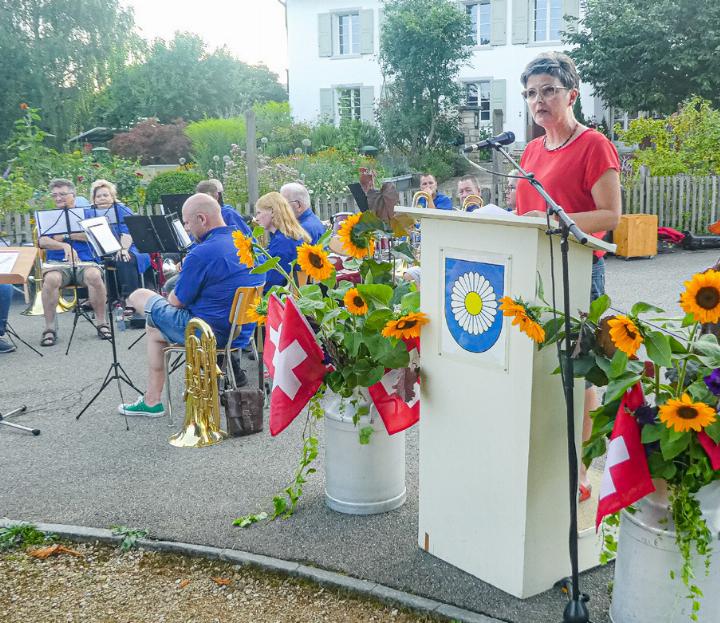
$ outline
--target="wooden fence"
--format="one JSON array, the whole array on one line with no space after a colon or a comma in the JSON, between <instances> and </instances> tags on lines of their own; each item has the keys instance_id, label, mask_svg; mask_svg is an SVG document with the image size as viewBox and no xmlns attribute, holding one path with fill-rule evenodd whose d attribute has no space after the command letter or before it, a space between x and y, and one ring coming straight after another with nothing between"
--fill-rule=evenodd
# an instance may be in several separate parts
<instances>
[{"instance_id":1,"label":"wooden fence","mask_svg":"<svg viewBox=\"0 0 720 623\"><path fill-rule=\"evenodd\" d=\"M32 213L10 213L0 220L0 234L11 244L17 245L32 242L32 233L30 221ZM340 212L355 212L357 207L351 195L339 197L319 199L313 202L313 209L321 220L326 221L332 216ZM414 190L400 191L400 205L407 206L411 205ZM137 211L140 215L154 213L156 209L149 207L144 207ZM250 204L246 204L238 210L243 214L252 214Z\"/></svg>"},{"instance_id":2,"label":"wooden fence","mask_svg":"<svg viewBox=\"0 0 720 623\"><path fill-rule=\"evenodd\" d=\"M643 177L623 189L623 214L653 214L658 216L659 227L670 227L679 231L690 231L697 234L706 234L708 225L720 219L720 176L710 176L696 177L681 175L669 177Z\"/></svg>"}]
</instances>

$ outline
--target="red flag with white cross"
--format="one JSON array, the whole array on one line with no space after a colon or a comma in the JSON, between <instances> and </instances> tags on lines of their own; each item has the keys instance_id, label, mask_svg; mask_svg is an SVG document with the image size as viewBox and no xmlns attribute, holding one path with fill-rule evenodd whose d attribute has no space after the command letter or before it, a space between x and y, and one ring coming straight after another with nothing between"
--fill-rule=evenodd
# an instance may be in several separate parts
<instances>
[{"instance_id":1,"label":"red flag with white cross","mask_svg":"<svg viewBox=\"0 0 720 623\"><path fill-rule=\"evenodd\" d=\"M284 430L304 408L323 382L326 371L323 353L310 326L292 299L288 298L285 303L284 312L278 330L277 343L272 360L274 369L270 408L269 424L271 435L275 436Z\"/></svg>"},{"instance_id":2,"label":"red flag with white cross","mask_svg":"<svg viewBox=\"0 0 720 623\"><path fill-rule=\"evenodd\" d=\"M276 295L271 294L268 300L268 311L266 321L266 331L264 344L263 361L271 377L275 375L275 371L274 359L277 346L279 342L280 329L282 322L282 318L284 311L283 303L278 299Z\"/></svg>"},{"instance_id":3,"label":"red flag with white cross","mask_svg":"<svg viewBox=\"0 0 720 623\"><path fill-rule=\"evenodd\" d=\"M630 505L655 490L650 475L645 452L641 439L640 426L627 409L635 410L643 404L642 389L639 382L623 396L617 414L608 449L605 468L601 484L596 519L596 530L605 516L614 513Z\"/></svg>"}]
</instances>

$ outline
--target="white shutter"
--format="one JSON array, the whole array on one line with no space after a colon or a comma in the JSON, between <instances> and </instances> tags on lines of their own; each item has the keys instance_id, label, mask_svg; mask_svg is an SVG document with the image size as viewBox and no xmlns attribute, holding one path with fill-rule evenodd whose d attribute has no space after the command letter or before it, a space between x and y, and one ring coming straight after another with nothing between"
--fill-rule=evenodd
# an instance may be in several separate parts
<instances>
[{"instance_id":1,"label":"white shutter","mask_svg":"<svg viewBox=\"0 0 720 623\"><path fill-rule=\"evenodd\" d=\"M504 123L507 123L506 104L506 79L501 79L499 80L492 80L490 96L491 120L493 111L498 109L503 111L503 115Z\"/></svg>"},{"instance_id":2,"label":"white shutter","mask_svg":"<svg viewBox=\"0 0 720 623\"><path fill-rule=\"evenodd\" d=\"M491 0L491 33L490 44L494 46L501 46L507 44L507 30L506 26L507 0Z\"/></svg>"},{"instance_id":3,"label":"white shutter","mask_svg":"<svg viewBox=\"0 0 720 623\"><path fill-rule=\"evenodd\" d=\"M329 12L322 14L318 14L318 51L320 57L328 57L332 56L332 16Z\"/></svg>"},{"instance_id":4,"label":"white shutter","mask_svg":"<svg viewBox=\"0 0 720 623\"><path fill-rule=\"evenodd\" d=\"M530 4L530 0L513 0L512 7L512 44L523 44L528 42L528 34L530 30L530 21L531 17Z\"/></svg>"},{"instance_id":5,"label":"white shutter","mask_svg":"<svg viewBox=\"0 0 720 623\"><path fill-rule=\"evenodd\" d=\"M361 120L365 122L374 123L374 86L364 86L360 88Z\"/></svg>"},{"instance_id":6,"label":"white shutter","mask_svg":"<svg viewBox=\"0 0 720 623\"><path fill-rule=\"evenodd\" d=\"M563 0L563 16L569 16L577 18L579 17L580 7L580 0ZM564 20L564 26L563 28L569 32L577 32L577 21L571 20L572 21Z\"/></svg>"},{"instance_id":7,"label":"white shutter","mask_svg":"<svg viewBox=\"0 0 720 623\"><path fill-rule=\"evenodd\" d=\"M373 12L372 8L367 10L362 10L359 12L360 34L360 54L374 54L374 27Z\"/></svg>"},{"instance_id":8,"label":"white shutter","mask_svg":"<svg viewBox=\"0 0 720 623\"><path fill-rule=\"evenodd\" d=\"M321 118L333 121L335 117L334 104L333 89L328 88L320 89L320 114Z\"/></svg>"}]
</instances>

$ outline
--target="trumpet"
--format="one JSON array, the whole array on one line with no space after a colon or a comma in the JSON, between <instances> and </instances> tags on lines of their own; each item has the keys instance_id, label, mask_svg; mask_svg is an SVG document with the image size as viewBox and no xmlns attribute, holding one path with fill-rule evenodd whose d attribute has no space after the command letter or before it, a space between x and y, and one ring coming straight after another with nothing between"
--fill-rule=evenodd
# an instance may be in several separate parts
<instances>
[{"instance_id":1,"label":"trumpet","mask_svg":"<svg viewBox=\"0 0 720 623\"><path fill-rule=\"evenodd\" d=\"M185 387L184 398L186 406L186 414L182 430L170 437L169 443L177 447L203 447L220 442L227 437L227 433L220 429L220 410L218 380L221 372L217 364L217 354L216 339L212 330L206 322L198 318L192 318L185 329L185 356L186 360L185 371ZM199 332L200 336L195 335Z\"/></svg>"},{"instance_id":2,"label":"trumpet","mask_svg":"<svg viewBox=\"0 0 720 623\"><path fill-rule=\"evenodd\" d=\"M43 315L44 311L42 300L43 274L42 271L42 251L39 246L39 239L37 226L31 220L32 228L32 238L34 246L40 250L36 257L33 276L29 279L33 284L34 291L30 298L30 303L27 307L21 314L27 316L36 316ZM73 299L67 300L61 296L56 307L57 314L66 312L73 308L77 301L77 290L73 289Z\"/></svg>"},{"instance_id":3,"label":"trumpet","mask_svg":"<svg viewBox=\"0 0 720 623\"><path fill-rule=\"evenodd\" d=\"M426 191L420 190L415 193L412 200L412 207L417 207L434 208L436 207L432 198L432 194Z\"/></svg>"},{"instance_id":4,"label":"trumpet","mask_svg":"<svg viewBox=\"0 0 720 623\"><path fill-rule=\"evenodd\" d=\"M476 194L470 194L463 200L462 207L462 211L468 211L468 208L475 206L477 210L477 208L483 207L484 203L483 198Z\"/></svg>"}]
</instances>

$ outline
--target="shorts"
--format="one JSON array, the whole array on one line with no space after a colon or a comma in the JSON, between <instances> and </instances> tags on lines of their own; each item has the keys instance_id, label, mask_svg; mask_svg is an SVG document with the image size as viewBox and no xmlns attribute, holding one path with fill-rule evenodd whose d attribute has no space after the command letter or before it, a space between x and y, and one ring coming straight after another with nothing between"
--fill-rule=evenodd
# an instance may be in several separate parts
<instances>
[{"instance_id":1,"label":"shorts","mask_svg":"<svg viewBox=\"0 0 720 623\"><path fill-rule=\"evenodd\" d=\"M149 298L145 306L146 321L147 325L158 329L166 340L171 343L184 344L185 340L185 329L192 316L187 309L174 307L168 303L168 301L159 294Z\"/></svg>"},{"instance_id":2,"label":"shorts","mask_svg":"<svg viewBox=\"0 0 720 623\"><path fill-rule=\"evenodd\" d=\"M74 268L76 278L73 281L73 266L65 262L58 262L56 263L51 261L43 264L43 275L52 272L60 272L62 277L61 286L62 288L72 285L81 286L86 286L85 276L88 269L95 269L99 271L102 279L103 273L103 269L100 265L90 262L84 262L76 265Z\"/></svg>"},{"instance_id":3,"label":"shorts","mask_svg":"<svg viewBox=\"0 0 720 623\"><path fill-rule=\"evenodd\" d=\"M591 302L603 295L605 292L605 262L603 257L594 256L591 277ZM585 380L585 389L592 387L592 384Z\"/></svg>"}]
</instances>

